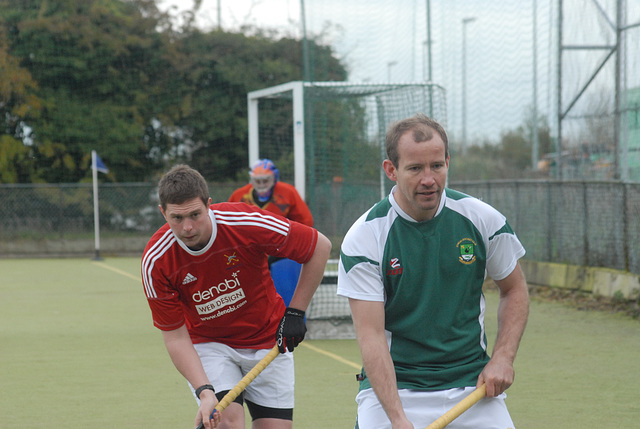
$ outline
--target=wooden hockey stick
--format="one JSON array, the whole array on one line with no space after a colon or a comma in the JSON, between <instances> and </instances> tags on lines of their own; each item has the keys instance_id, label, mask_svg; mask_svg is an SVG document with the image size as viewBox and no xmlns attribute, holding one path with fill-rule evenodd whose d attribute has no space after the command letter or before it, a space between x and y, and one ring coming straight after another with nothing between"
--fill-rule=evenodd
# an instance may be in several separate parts
<instances>
[{"instance_id":1,"label":"wooden hockey stick","mask_svg":"<svg viewBox=\"0 0 640 429\"><path fill-rule=\"evenodd\" d=\"M482 384L481 386L454 406L448 411L432 423L425 429L442 429L467 410L481 399L486 396L486 385Z\"/></svg>"},{"instance_id":2,"label":"wooden hockey stick","mask_svg":"<svg viewBox=\"0 0 640 429\"><path fill-rule=\"evenodd\" d=\"M216 406L213 413L218 412L222 412L229 404L233 402L242 391L279 355L280 353L277 345L264 357L238 382L236 386L223 397ZM201 422L199 426L195 429L203 429L205 425Z\"/></svg>"}]
</instances>

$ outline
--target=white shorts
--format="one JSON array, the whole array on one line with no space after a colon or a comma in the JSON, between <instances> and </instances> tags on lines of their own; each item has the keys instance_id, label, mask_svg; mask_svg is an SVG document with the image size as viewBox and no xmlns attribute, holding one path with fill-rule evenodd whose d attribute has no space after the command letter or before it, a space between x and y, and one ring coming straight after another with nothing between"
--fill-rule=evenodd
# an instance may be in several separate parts
<instances>
[{"instance_id":1,"label":"white shorts","mask_svg":"<svg viewBox=\"0 0 640 429\"><path fill-rule=\"evenodd\" d=\"M405 389L399 390L400 398L407 418L412 422L415 428L423 429L427 427L473 391L475 387L458 388L441 391L421 391ZM505 402L506 395L504 393L495 398L483 398L463 414L448 425L446 429L510 429L515 427L509 414ZM358 404L357 419L357 429L391 429L391 423L372 389L367 389L358 393L355 400Z\"/></svg>"},{"instance_id":2,"label":"white shorts","mask_svg":"<svg viewBox=\"0 0 640 429\"><path fill-rule=\"evenodd\" d=\"M211 342L207 343L193 344L199 355L208 378L216 392L220 392L233 389L236 385L271 349L234 349L223 344ZM294 387L295 381L293 353L289 352L279 355L243 390L244 398L256 404L264 407L285 409L294 408ZM190 386L193 392L194 387Z\"/></svg>"}]
</instances>

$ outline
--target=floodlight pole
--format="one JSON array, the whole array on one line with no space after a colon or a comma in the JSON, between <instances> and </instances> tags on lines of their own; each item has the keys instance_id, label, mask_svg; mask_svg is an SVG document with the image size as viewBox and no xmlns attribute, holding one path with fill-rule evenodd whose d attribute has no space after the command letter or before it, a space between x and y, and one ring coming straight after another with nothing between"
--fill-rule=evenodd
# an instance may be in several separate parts
<instances>
[{"instance_id":1,"label":"floodlight pole","mask_svg":"<svg viewBox=\"0 0 640 429\"><path fill-rule=\"evenodd\" d=\"M306 194L306 179L305 156L305 137L304 114L304 82L299 82L293 86L293 118L294 122L293 127L294 164L295 168L294 175L294 180L295 186L302 199L305 200Z\"/></svg>"},{"instance_id":2,"label":"floodlight pole","mask_svg":"<svg viewBox=\"0 0 640 429\"><path fill-rule=\"evenodd\" d=\"M397 61L390 61L388 62L387 63L387 77L388 77L387 81L390 82L391 82L391 68L396 65L397 65Z\"/></svg>"},{"instance_id":3,"label":"floodlight pole","mask_svg":"<svg viewBox=\"0 0 640 429\"><path fill-rule=\"evenodd\" d=\"M306 16L305 9L304 0L300 0L301 27L302 31L302 43L303 65L303 81L312 81L311 73L309 55L308 41L306 31Z\"/></svg>"},{"instance_id":4,"label":"floodlight pole","mask_svg":"<svg viewBox=\"0 0 640 429\"><path fill-rule=\"evenodd\" d=\"M218 0L217 3L217 11L218 25L218 29L220 30L222 29L221 12L221 0Z\"/></svg>"},{"instance_id":5,"label":"floodlight pole","mask_svg":"<svg viewBox=\"0 0 640 429\"><path fill-rule=\"evenodd\" d=\"M427 51L428 71L427 78L429 82L432 82L432 55L431 42L432 44L431 35L431 15L430 0L427 0L426 5L427 32L427 38L426 42L427 46Z\"/></svg>"},{"instance_id":6,"label":"floodlight pole","mask_svg":"<svg viewBox=\"0 0 640 429\"><path fill-rule=\"evenodd\" d=\"M461 153L463 153L467 145L467 110L466 83L466 28L468 24L476 20L476 17L467 17L462 20L462 136Z\"/></svg>"},{"instance_id":7,"label":"floodlight pole","mask_svg":"<svg viewBox=\"0 0 640 429\"><path fill-rule=\"evenodd\" d=\"M432 75L432 51L431 28L431 13L430 0L426 0L426 17L427 21L426 25L427 29L426 51L428 64L428 70L427 79L430 84L433 78ZM433 115L433 92L431 86L429 86L429 111L428 113L431 118Z\"/></svg>"},{"instance_id":8,"label":"floodlight pole","mask_svg":"<svg viewBox=\"0 0 640 429\"><path fill-rule=\"evenodd\" d=\"M537 0L533 0L533 80L533 94L532 129L532 170L536 172L539 159L539 143L538 120L538 107L537 84Z\"/></svg>"}]
</instances>

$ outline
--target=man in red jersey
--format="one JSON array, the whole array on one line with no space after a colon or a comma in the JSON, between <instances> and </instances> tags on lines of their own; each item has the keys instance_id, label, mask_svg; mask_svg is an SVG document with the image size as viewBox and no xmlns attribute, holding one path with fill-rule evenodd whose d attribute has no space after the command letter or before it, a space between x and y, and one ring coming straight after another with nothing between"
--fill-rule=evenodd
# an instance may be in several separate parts
<instances>
[{"instance_id":1,"label":"man in red jersey","mask_svg":"<svg viewBox=\"0 0 640 429\"><path fill-rule=\"evenodd\" d=\"M206 429L215 427L244 429L244 401L252 416L254 429L292 429L294 374L292 351L305 336L304 314L321 280L331 247L329 240L315 229L246 204L230 203L212 204L206 182L199 172L185 165L177 165L162 177L159 183L160 209L167 223L154 234L145 248L142 260L142 279L155 326L161 330L168 353L179 372L187 379L199 403L195 424L203 423ZM291 258L303 264L297 287L288 308L276 291L267 264L267 255ZM217 402L278 343L281 354L223 412L210 416Z\"/></svg>"}]
</instances>

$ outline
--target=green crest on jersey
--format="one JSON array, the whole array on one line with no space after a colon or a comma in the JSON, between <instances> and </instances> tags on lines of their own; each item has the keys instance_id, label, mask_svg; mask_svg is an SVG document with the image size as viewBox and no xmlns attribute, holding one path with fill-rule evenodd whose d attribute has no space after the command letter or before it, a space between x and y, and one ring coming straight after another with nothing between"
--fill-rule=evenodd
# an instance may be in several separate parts
<instances>
[{"instance_id":1,"label":"green crest on jersey","mask_svg":"<svg viewBox=\"0 0 640 429\"><path fill-rule=\"evenodd\" d=\"M460 255L460 262L465 264L469 264L475 261L474 244L471 240L466 239L459 243Z\"/></svg>"}]
</instances>

